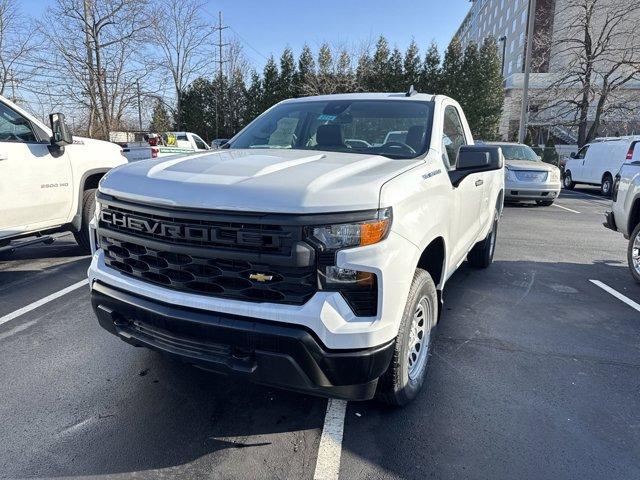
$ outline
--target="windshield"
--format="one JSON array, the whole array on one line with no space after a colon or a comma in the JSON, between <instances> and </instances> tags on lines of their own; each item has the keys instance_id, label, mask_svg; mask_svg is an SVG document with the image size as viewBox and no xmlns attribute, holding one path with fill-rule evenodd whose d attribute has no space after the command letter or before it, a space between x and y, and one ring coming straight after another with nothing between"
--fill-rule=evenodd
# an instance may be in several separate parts
<instances>
[{"instance_id":1,"label":"windshield","mask_svg":"<svg viewBox=\"0 0 640 480\"><path fill-rule=\"evenodd\" d=\"M541 161L537 154L527 145L499 145L501 148L504 156L506 160L516 160L537 161Z\"/></svg>"},{"instance_id":2,"label":"windshield","mask_svg":"<svg viewBox=\"0 0 640 480\"><path fill-rule=\"evenodd\" d=\"M386 100L337 100L333 101L314 101L290 103L277 106L255 120L231 142L229 149L259 148L314 150L383 155L388 157L405 159L417 157L427 150L433 111L433 102Z\"/></svg>"}]
</instances>

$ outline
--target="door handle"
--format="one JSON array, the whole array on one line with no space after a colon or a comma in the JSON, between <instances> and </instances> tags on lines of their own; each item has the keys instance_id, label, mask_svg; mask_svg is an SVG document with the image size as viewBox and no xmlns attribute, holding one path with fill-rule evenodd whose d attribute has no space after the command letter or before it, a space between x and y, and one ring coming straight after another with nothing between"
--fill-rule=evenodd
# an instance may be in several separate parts
<instances>
[{"instance_id":1,"label":"door handle","mask_svg":"<svg viewBox=\"0 0 640 480\"><path fill-rule=\"evenodd\" d=\"M483 183L484 183L482 179L478 179L477 181L476 179L475 186L477 187L483 185Z\"/></svg>"}]
</instances>

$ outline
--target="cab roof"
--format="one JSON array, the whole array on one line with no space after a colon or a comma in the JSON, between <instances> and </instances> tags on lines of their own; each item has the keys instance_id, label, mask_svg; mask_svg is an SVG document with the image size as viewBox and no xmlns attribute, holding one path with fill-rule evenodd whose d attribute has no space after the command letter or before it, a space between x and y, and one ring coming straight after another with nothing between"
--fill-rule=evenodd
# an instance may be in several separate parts
<instances>
[{"instance_id":1,"label":"cab roof","mask_svg":"<svg viewBox=\"0 0 640 480\"><path fill-rule=\"evenodd\" d=\"M392 100L427 101L432 101L435 99L435 95L422 93L415 93L408 97L405 91L401 93L358 93L336 94L313 96L301 97L293 99L284 100L282 103L292 103L310 101L324 101L347 100Z\"/></svg>"}]
</instances>

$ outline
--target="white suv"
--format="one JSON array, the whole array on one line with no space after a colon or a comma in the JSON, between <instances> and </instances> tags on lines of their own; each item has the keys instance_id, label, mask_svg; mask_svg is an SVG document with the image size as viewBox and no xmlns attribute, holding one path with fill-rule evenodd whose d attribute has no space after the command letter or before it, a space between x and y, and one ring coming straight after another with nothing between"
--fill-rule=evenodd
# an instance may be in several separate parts
<instances>
[{"instance_id":1,"label":"white suv","mask_svg":"<svg viewBox=\"0 0 640 480\"><path fill-rule=\"evenodd\" d=\"M89 271L94 309L102 327L132 344L157 349L207 369L237 374L261 383L312 393L350 399L371 399L376 392L390 403L403 405L415 397L424 380L432 333L440 312L440 298L447 280L466 258L475 267L486 267L492 262L504 190L503 158L499 147L475 146L462 110L453 99L410 92L406 94L356 94L313 97L285 101L268 110L217 151L178 158L143 161L110 172L100 184L94 239L96 248ZM384 141L389 132L407 131L404 141Z\"/></svg>"}]
</instances>

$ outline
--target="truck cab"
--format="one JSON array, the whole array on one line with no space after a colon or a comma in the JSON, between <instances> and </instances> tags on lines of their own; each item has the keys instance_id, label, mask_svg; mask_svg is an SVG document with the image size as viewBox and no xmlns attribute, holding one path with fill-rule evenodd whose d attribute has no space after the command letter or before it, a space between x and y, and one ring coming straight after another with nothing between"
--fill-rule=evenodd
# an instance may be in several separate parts
<instances>
[{"instance_id":1,"label":"truck cab","mask_svg":"<svg viewBox=\"0 0 640 480\"><path fill-rule=\"evenodd\" d=\"M101 177L111 168L127 162L120 152L120 148L113 144L79 137L72 137L61 114L52 114L53 131L27 112L5 98L0 97L0 203L2 207L0 214L0 242L6 246L9 242L18 238L55 230L69 230L86 243L82 246L88 249L88 226L92 213L83 210L90 207L91 202L84 202L88 191L94 192Z\"/></svg>"}]
</instances>

